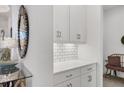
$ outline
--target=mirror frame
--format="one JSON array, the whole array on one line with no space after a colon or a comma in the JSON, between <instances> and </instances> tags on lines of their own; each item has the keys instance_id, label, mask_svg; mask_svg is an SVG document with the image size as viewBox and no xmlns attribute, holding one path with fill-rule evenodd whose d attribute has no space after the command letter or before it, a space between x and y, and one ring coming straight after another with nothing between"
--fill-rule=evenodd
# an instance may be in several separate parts
<instances>
[{"instance_id":1,"label":"mirror frame","mask_svg":"<svg viewBox=\"0 0 124 93\"><path fill-rule=\"evenodd\" d=\"M24 6L25 5L21 5L19 10L18 21L18 46L19 54L21 59L25 57L27 53L29 40L29 21L27 12ZM22 19L23 17L23 21L24 31L21 31L21 25ZM22 39L21 34L22 33L26 36L24 37L26 38ZM20 41L22 40L23 42Z\"/></svg>"}]
</instances>

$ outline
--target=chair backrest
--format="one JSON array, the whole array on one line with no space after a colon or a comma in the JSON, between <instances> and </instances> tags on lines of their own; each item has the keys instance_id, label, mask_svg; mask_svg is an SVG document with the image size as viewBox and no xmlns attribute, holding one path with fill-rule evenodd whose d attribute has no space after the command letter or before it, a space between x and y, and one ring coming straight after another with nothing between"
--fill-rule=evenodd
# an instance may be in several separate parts
<instances>
[{"instance_id":1,"label":"chair backrest","mask_svg":"<svg viewBox=\"0 0 124 93\"><path fill-rule=\"evenodd\" d=\"M108 65L121 67L121 65L120 56L108 56Z\"/></svg>"}]
</instances>

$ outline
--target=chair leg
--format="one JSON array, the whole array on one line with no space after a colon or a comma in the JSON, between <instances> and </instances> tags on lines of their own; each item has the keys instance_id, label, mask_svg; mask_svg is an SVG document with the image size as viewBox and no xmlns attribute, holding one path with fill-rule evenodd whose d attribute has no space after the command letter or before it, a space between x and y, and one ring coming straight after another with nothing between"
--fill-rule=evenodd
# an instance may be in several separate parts
<instances>
[{"instance_id":1,"label":"chair leg","mask_svg":"<svg viewBox=\"0 0 124 93\"><path fill-rule=\"evenodd\" d=\"M109 75L108 72L109 69L107 67L106 70L105 78L109 76L106 75Z\"/></svg>"},{"instance_id":2,"label":"chair leg","mask_svg":"<svg viewBox=\"0 0 124 93\"><path fill-rule=\"evenodd\" d=\"M111 68L110 71L109 75L111 75Z\"/></svg>"},{"instance_id":3,"label":"chair leg","mask_svg":"<svg viewBox=\"0 0 124 93\"><path fill-rule=\"evenodd\" d=\"M115 69L114 71L115 77L117 77L117 73Z\"/></svg>"},{"instance_id":4,"label":"chair leg","mask_svg":"<svg viewBox=\"0 0 124 93\"><path fill-rule=\"evenodd\" d=\"M108 72L108 68L106 71L106 76Z\"/></svg>"}]
</instances>

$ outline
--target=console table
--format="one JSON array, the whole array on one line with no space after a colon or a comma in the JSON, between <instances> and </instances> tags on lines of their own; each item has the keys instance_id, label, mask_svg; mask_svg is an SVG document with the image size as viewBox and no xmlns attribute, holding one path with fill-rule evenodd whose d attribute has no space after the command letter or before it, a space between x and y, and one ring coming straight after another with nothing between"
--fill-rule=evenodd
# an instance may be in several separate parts
<instances>
[{"instance_id":1,"label":"console table","mask_svg":"<svg viewBox=\"0 0 124 93\"><path fill-rule=\"evenodd\" d=\"M22 63L20 68L18 67L17 66L17 71L16 71L12 73L5 74L5 71L4 74L0 74L0 87L26 87L26 79L33 77L32 76L32 75L28 69L27 69Z\"/></svg>"}]
</instances>

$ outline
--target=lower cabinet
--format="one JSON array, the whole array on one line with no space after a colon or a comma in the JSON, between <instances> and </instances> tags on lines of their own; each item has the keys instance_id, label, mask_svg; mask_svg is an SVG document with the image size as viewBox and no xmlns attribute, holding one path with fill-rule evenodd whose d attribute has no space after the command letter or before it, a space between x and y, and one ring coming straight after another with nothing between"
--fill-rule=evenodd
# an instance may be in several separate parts
<instances>
[{"instance_id":1,"label":"lower cabinet","mask_svg":"<svg viewBox=\"0 0 124 93\"><path fill-rule=\"evenodd\" d=\"M55 74L54 77L54 86L57 87L96 87L96 64L91 64L93 65L89 65L77 68L78 69L74 69L67 71Z\"/></svg>"}]
</instances>

